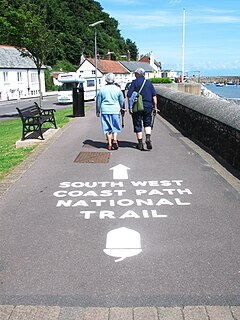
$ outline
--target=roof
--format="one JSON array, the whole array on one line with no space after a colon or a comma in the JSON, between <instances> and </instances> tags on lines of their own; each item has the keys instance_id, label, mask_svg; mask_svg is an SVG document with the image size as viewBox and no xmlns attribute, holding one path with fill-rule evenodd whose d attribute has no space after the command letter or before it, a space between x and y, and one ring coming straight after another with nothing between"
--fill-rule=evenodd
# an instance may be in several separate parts
<instances>
[{"instance_id":1,"label":"roof","mask_svg":"<svg viewBox=\"0 0 240 320\"><path fill-rule=\"evenodd\" d=\"M60 72L55 71L57 72L51 72L52 79L53 78L58 79L58 77L60 74L64 74L66 72L58 71Z\"/></svg>"},{"instance_id":2,"label":"roof","mask_svg":"<svg viewBox=\"0 0 240 320\"><path fill-rule=\"evenodd\" d=\"M128 74L129 72L119 61L107 60L103 60L99 59L97 62L97 67L103 74L110 73L110 72L116 74ZM89 58L85 60L87 60L95 66L95 60L90 58Z\"/></svg>"},{"instance_id":3,"label":"roof","mask_svg":"<svg viewBox=\"0 0 240 320\"><path fill-rule=\"evenodd\" d=\"M145 62L129 61L131 62L127 61L120 61L123 66L131 72L133 72L137 69L139 68L143 68L145 71L146 72L153 72L155 71L154 68L152 68L150 64Z\"/></svg>"},{"instance_id":4,"label":"roof","mask_svg":"<svg viewBox=\"0 0 240 320\"><path fill-rule=\"evenodd\" d=\"M149 53L146 54L141 56L142 57L138 60L142 62L148 62L149 64L151 59L150 58L151 54ZM161 62L156 61L158 60L152 59L154 60L154 64L159 67L161 67Z\"/></svg>"},{"instance_id":5,"label":"roof","mask_svg":"<svg viewBox=\"0 0 240 320\"><path fill-rule=\"evenodd\" d=\"M36 69L36 65L35 64L29 57L22 57L20 53L15 47L11 46L4 45L0 45L0 68L4 68L21 69Z\"/></svg>"},{"instance_id":6,"label":"roof","mask_svg":"<svg viewBox=\"0 0 240 320\"><path fill-rule=\"evenodd\" d=\"M139 59L139 62L145 62L150 64L150 58L147 56L145 55Z\"/></svg>"}]
</instances>

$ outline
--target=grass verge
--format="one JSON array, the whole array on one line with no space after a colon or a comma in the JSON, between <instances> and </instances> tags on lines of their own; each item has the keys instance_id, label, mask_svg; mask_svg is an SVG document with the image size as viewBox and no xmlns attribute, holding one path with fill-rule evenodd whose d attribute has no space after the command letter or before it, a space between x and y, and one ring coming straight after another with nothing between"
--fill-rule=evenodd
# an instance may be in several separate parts
<instances>
[{"instance_id":1,"label":"grass verge","mask_svg":"<svg viewBox=\"0 0 240 320\"><path fill-rule=\"evenodd\" d=\"M37 146L37 145L29 147L16 149L15 144L17 140L21 139L22 127L22 123L19 117L19 119L0 122L0 138L1 136L0 143L0 180L2 180L10 171L24 160ZM58 110L55 113L56 122L58 127L62 127L66 124L71 120L72 112L72 106L64 109Z\"/></svg>"}]
</instances>

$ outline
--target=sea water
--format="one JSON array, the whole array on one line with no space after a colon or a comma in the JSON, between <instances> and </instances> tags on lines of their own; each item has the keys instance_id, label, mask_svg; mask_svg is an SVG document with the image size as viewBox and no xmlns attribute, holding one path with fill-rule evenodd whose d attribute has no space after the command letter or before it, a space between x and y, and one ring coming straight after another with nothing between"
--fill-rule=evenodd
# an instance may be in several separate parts
<instances>
[{"instance_id":1,"label":"sea water","mask_svg":"<svg viewBox=\"0 0 240 320\"><path fill-rule=\"evenodd\" d=\"M216 86L216 85L212 83L204 85L206 88L219 96L224 99L231 100L235 100L235 101L239 100L240 103L240 85L235 85L237 84L232 85Z\"/></svg>"}]
</instances>

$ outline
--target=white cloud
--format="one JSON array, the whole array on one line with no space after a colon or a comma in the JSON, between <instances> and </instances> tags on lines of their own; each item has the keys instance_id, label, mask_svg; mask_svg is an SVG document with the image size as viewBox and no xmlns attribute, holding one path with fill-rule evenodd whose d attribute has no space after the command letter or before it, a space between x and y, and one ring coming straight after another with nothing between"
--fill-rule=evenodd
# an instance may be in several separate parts
<instances>
[{"instance_id":1,"label":"white cloud","mask_svg":"<svg viewBox=\"0 0 240 320\"><path fill-rule=\"evenodd\" d=\"M116 17L120 23L120 25L138 29L147 29L154 28L158 27L175 26L181 25L182 22L180 16L173 13L166 11L154 11L154 13L150 12L138 13L137 11L125 13L127 12L123 11L125 12L117 11L119 12L114 12L113 11L112 16Z\"/></svg>"},{"instance_id":2,"label":"white cloud","mask_svg":"<svg viewBox=\"0 0 240 320\"><path fill-rule=\"evenodd\" d=\"M170 10L146 11L143 13L135 8L134 7L134 11L115 11L110 14L116 18L119 22L121 26L130 28L139 29L146 29L164 27L173 27L182 25L182 16L183 12L179 10ZM237 15L235 11L231 10L225 11L220 10L208 9L209 10L197 11L186 10L186 25L199 24L229 24L240 23L240 15Z\"/></svg>"},{"instance_id":3,"label":"white cloud","mask_svg":"<svg viewBox=\"0 0 240 320\"><path fill-rule=\"evenodd\" d=\"M209 14L198 14L196 15L191 13L188 17L186 21L192 24L211 24L236 23L240 23L240 17L238 16L223 15Z\"/></svg>"}]
</instances>

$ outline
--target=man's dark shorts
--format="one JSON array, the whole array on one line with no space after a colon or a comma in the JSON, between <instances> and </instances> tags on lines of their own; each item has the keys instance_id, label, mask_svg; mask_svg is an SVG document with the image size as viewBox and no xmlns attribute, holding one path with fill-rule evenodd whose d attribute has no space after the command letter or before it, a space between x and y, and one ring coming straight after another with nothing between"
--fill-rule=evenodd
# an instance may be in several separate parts
<instances>
[{"instance_id":1,"label":"man's dark shorts","mask_svg":"<svg viewBox=\"0 0 240 320\"><path fill-rule=\"evenodd\" d=\"M144 128L147 127L151 127L152 123L152 108L145 108L143 112L137 112L132 114L133 123L134 131L135 133L142 132L142 123Z\"/></svg>"}]
</instances>

